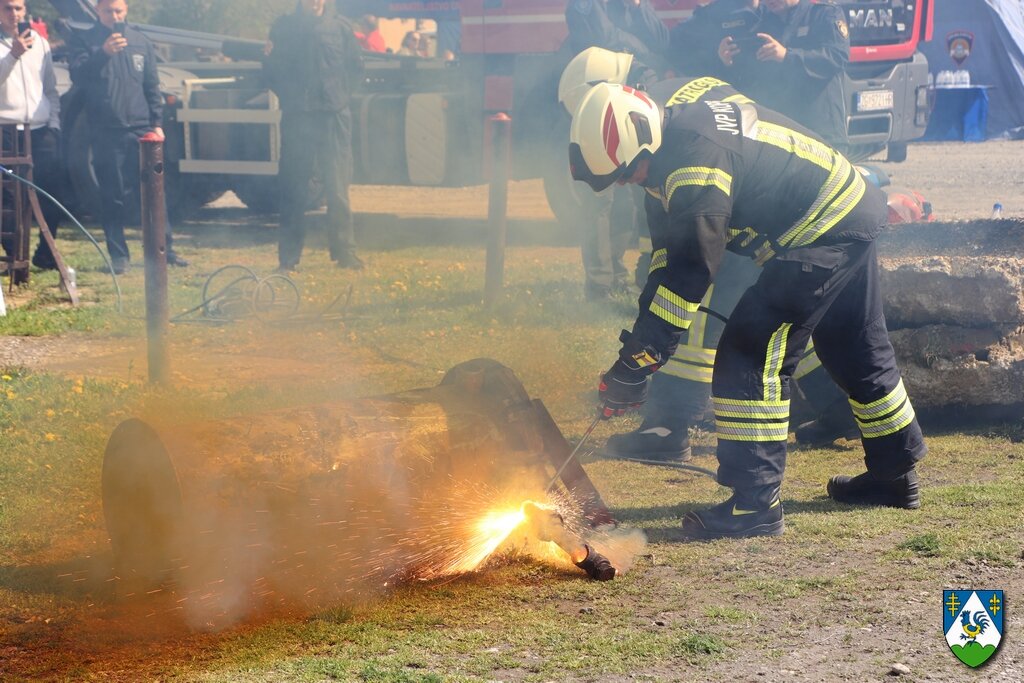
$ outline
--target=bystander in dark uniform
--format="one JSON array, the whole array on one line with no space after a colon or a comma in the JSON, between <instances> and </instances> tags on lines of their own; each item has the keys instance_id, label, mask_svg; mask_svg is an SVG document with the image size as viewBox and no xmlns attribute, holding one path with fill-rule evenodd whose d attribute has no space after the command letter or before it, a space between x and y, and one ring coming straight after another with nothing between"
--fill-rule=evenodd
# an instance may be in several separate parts
<instances>
[{"instance_id":1,"label":"bystander in dark uniform","mask_svg":"<svg viewBox=\"0 0 1024 683\"><path fill-rule=\"evenodd\" d=\"M660 72L667 68L666 55L668 47L668 30L651 5L649 0L570 0L565 13L569 32L568 42L575 55L587 48L595 46L618 52L627 52L634 55L638 61Z\"/></svg>"},{"instance_id":2,"label":"bystander in dark uniform","mask_svg":"<svg viewBox=\"0 0 1024 683\"><path fill-rule=\"evenodd\" d=\"M574 56L591 47L597 47L621 53L628 53L634 56L633 70L648 69L661 75L667 67L668 30L654 11L649 0L570 0L565 12L569 33L566 43ZM634 188L618 188L598 196L580 193L579 233L581 237L581 252L585 275L585 297L591 301L599 301L628 288L629 273L623 261L625 251L637 236L637 215L640 202Z\"/></svg>"},{"instance_id":3,"label":"bystander in dark uniform","mask_svg":"<svg viewBox=\"0 0 1024 683\"><path fill-rule=\"evenodd\" d=\"M678 74L691 74L695 76L713 75L725 79L730 75L726 73L727 68L718 57L719 44L726 36L733 36L742 43L754 39L762 18L763 10L758 0L713 0L709 3L696 7L690 17L676 24L670 32L668 57L671 68ZM739 59L755 59L751 53L745 51Z\"/></svg>"},{"instance_id":4,"label":"bystander in dark uniform","mask_svg":"<svg viewBox=\"0 0 1024 683\"><path fill-rule=\"evenodd\" d=\"M723 40L719 48L719 57L727 68L726 79L754 100L787 116L810 129L834 146L844 146L847 140L846 108L843 90L843 78L850 54L849 32L842 8L833 2L812 2L808 0L760 0L766 11L756 34L758 43L738 42L735 34ZM742 53L754 53L755 61L741 58Z\"/></svg>"},{"instance_id":5,"label":"bystander in dark uniform","mask_svg":"<svg viewBox=\"0 0 1024 683\"><path fill-rule=\"evenodd\" d=\"M26 125L31 131L34 182L52 195L60 196L62 169L60 150L60 101L49 42L32 28L19 32L19 23L26 21L25 0L0 0L0 125ZM44 220L54 238L61 220L61 211L54 203L44 197L39 198ZM56 262L48 244L41 237L32 259L32 264L43 269L56 269ZM11 150L13 141L6 130L2 144L5 150ZM5 205L11 207L6 196ZM8 226L8 233L14 226Z\"/></svg>"},{"instance_id":6,"label":"bystander in dark uniform","mask_svg":"<svg viewBox=\"0 0 1024 683\"><path fill-rule=\"evenodd\" d=\"M325 6L325 0L300 0L295 11L278 19L271 28L264 72L269 85L280 99L282 113L280 166L281 210L278 254L280 270L294 270L300 261L305 235L305 213L309 203L309 186L315 170L319 170L327 202L326 229L331 259L341 268L362 269L364 264L355 253L354 227L349 192L353 172L351 98L362 71L360 48L350 24Z\"/></svg>"},{"instance_id":7,"label":"bystander in dark uniform","mask_svg":"<svg viewBox=\"0 0 1024 683\"><path fill-rule=\"evenodd\" d=\"M98 0L96 9L100 22L87 31L76 33L71 47L70 72L75 87L83 90L92 140L93 164L100 190L101 220L114 272L121 274L129 268L130 255L124 234L126 224L136 224L140 216L130 216L131 198L139 186L139 139L148 133L154 132L162 139L163 98L160 88L155 49L146 36L125 23L128 10L125 0ZM167 224L167 264L184 267L189 264L173 250L170 223Z\"/></svg>"},{"instance_id":8,"label":"bystander in dark uniform","mask_svg":"<svg viewBox=\"0 0 1024 683\"><path fill-rule=\"evenodd\" d=\"M782 534L784 525L780 491L786 460L791 378L810 339L824 366L847 393L862 436L867 471L855 477L834 476L826 487L831 498L842 502L910 508L921 506L915 465L927 448L901 377L884 322L875 241L887 219L885 195L862 177L848 160L797 123L753 102L710 100L660 107L646 94L624 86L598 84L583 99L572 122L570 154L574 176L599 191L619 181L645 188L647 216L656 250L664 250L663 265L653 270L639 301L640 312L630 332L623 332L619 358L603 377L600 388L603 416L619 415L647 399L647 378L671 357L718 273L725 249L749 256L764 266L759 279L740 297L719 342L713 373L719 483L733 489L733 495L720 505L686 514L682 526L687 537L705 539Z\"/></svg>"}]
</instances>

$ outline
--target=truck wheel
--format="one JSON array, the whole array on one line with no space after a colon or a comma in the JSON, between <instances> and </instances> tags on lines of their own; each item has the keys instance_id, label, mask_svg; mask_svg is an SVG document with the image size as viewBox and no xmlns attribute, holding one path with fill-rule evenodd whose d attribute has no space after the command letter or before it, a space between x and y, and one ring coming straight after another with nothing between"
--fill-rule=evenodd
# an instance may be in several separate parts
<instances>
[{"instance_id":1,"label":"truck wheel","mask_svg":"<svg viewBox=\"0 0 1024 683\"><path fill-rule=\"evenodd\" d=\"M886 161L898 163L906 161L908 145L905 143L890 143L887 148L887 154Z\"/></svg>"}]
</instances>

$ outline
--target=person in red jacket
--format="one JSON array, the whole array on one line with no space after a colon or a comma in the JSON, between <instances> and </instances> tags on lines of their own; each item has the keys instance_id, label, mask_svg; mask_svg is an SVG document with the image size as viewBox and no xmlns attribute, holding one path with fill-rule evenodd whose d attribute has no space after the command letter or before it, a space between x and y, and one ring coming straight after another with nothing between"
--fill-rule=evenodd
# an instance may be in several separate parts
<instances>
[{"instance_id":1,"label":"person in red jacket","mask_svg":"<svg viewBox=\"0 0 1024 683\"><path fill-rule=\"evenodd\" d=\"M376 16L367 14L362 16L358 22L354 34L356 38L364 50L372 52L385 53L387 49L384 39L379 30L379 21Z\"/></svg>"}]
</instances>

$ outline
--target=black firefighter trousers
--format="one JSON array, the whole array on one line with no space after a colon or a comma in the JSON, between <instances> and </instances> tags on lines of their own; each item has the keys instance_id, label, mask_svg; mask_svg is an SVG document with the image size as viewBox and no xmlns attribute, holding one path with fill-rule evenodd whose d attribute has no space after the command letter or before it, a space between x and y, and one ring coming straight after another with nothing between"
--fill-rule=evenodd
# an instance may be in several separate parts
<instances>
[{"instance_id":1,"label":"black firefighter trousers","mask_svg":"<svg viewBox=\"0 0 1024 683\"><path fill-rule=\"evenodd\" d=\"M351 135L352 125L351 112L347 109L340 111L283 111L281 125L281 154L279 176L281 195L281 208L278 252L280 267L293 267L299 263L305 239L305 214L311 200L310 182L317 170L322 181L327 205L326 228L331 258L336 261L346 252L354 251L354 227L349 195L353 171L353 159Z\"/></svg>"},{"instance_id":2,"label":"black firefighter trousers","mask_svg":"<svg viewBox=\"0 0 1024 683\"><path fill-rule=\"evenodd\" d=\"M893 479L907 472L926 452L926 445L898 369L883 315L875 242L853 241L840 244L808 247L785 253L768 262L757 282L742 295L719 342L712 385L718 443L718 483L741 490L781 484L785 465L789 415L790 381L804 349L811 338L822 364L848 397L861 433L867 469L881 479Z\"/></svg>"}]
</instances>

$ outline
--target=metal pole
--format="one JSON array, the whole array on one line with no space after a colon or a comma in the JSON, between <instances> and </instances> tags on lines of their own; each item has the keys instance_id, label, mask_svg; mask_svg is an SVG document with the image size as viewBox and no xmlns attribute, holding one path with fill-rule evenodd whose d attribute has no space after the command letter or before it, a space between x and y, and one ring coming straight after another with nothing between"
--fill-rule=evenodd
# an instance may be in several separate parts
<instances>
[{"instance_id":1,"label":"metal pole","mask_svg":"<svg viewBox=\"0 0 1024 683\"><path fill-rule=\"evenodd\" d=\"M169 313L167 290L166 229L167 224L164 179L163 138L151 133L140 138L140 172L145 284L147 341L149 381L153 384L167 384L169 379L169 360L167 344Z\"/></svg>"},{"instance_id":2,"label":"metal pole","mask_svg":"<svg viewBox=\"0 0 1024 683\"><path fill-rule=\"evenodd\" d=\"M488 209L489 236L487 249L484 300L484 305L491 308L502 295L507 227L508 183L509 179L511 118L504 112L489 117L491 152L491 166Z\"/></svg>"}]
</instances>

